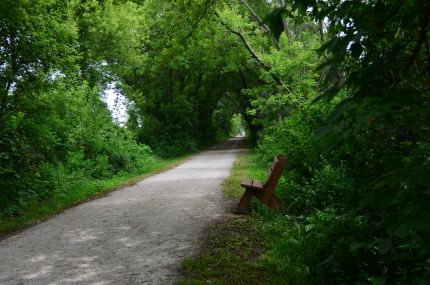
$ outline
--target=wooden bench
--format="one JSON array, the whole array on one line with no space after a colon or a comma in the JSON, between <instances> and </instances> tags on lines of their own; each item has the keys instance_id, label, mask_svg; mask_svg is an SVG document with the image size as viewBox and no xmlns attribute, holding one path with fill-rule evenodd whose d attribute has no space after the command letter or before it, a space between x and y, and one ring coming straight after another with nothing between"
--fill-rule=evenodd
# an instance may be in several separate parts
<instances>
[{"instance_id":1,"label":"wooden bench","mask_svg":"<svg viewBox=\"0 0 430 285\"><path fill-rule=\"evenodd\" d=\"M267 180L264 184L260 181L247 179L241 182L241 186L245 188L245 192L240 200L237 212L240 213L245 213L249 211L249 204L253 196L255 197L270 208L278 212L282 212L282 205L280 200L274 195L274 191L279 180L285 168L287 163L287 159L283 156L279 156L274 159L271 167L268 171Z\"/></svg>"}]
</instances>

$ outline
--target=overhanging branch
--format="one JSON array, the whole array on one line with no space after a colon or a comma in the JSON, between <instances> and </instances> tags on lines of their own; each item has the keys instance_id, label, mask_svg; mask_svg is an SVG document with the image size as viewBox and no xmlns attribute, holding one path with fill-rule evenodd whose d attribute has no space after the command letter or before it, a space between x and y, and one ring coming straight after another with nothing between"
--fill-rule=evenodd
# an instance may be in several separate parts
<instances>
[{"instance_id":1,"label":"overhanging branch","mask_svg":"<svg viewBox=\"0 0 430 285\"><path fill-rule=\"evenodd\" d=\"M267 71L276 83L283 88L289 93L292 93L291 89L283 83L283 82L277 74L271 71L272 70L271 66L267 64L262 60L249 43L245 37L239 29L239 31L235 31L224 22L223 22L218 13L214 14L220 19L220 23L230 32L235 35L239 37L251 56L263 69Z\"/></svg>"},{"instance_id":2,"label":"overhanging branch","mask_svg":"<svg viewBox=\"0 0 430 285\"><path fill-rule=\"evenodd\" d=\"M251 14L255 19L257 21L260 28L264 33L269 34L277 50L279 50L280 49L279 44L277 40L273 35L271 32L270 28L266 25L258 15L246 1L247 0L239 0L242 4Z\"/></svg>"}]
</instances>

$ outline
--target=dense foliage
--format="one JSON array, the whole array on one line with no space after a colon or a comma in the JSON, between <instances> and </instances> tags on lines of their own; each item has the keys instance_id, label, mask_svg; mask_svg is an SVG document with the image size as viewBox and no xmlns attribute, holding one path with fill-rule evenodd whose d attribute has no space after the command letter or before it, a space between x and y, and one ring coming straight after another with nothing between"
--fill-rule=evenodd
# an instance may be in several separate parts
<instances>
[{"instance_id":1,"label":"dense foliage","mask_svg":"<svg viewBox=\"0 0 430 285\"><path fill-rule=\"evenodd\" d=\"M53 0L33 1L21 0L17 1L8 0L0 2L0 219L19 216L32 204L40 202L62 193L66 198L77 187L128 173L137 173L155 161L153 153L165 156L172 156L188 152L228 137L234 126L236 134L241 128L238 124L239 112L244 113L248 103L242 95L240 102L235 96L240 93L240 88L235 89L234 65L233 58L244 56L240 49L231 50L222 44L233 40L224 37L224 29L215 29L206 15L215 2L194 1L192 6L185 2L82 0L61 1ZM128 105L128 120L124 126L113 119L107 108L105 91L114 88L126 97L124 103ZM218 57L218 51L225 49L225 58ZM218 45L213 45L211 38L219 38Z\"/></svg>"},{"instance_id":2,"label":"dense foliage","mask_svg":"<svg viewBox=\"0 0 430 285\"><path fill-rule=\"evenodd\" d=\"M276 30L283 30L285 20L298 25L313 23L322 28L321 39L324 43L317 49L322 61L319 68L318 98L302 109L297 108L279 125L269 123L262 134L259 147L268 158L282 151L290 158L290 167L282 190L290 215L296 215L308 234L300 239L315 250L316 259L308 258L311 265L310 277L313 282L393 284L426 284L430 279L429 208L430 204L429 123L430 66L429 33L430 5L423 1L296 1L273 11L267 18L276 36L280 35Z\"/></svg>"},{"instance_id":3,"label":"dense foliage","mask_svg":"<svg viewBox=\"0 0 430 285\"><path fill-rule=\"evenodd\" d=\"M129 43L129 38L108 38L111 50L107 50L103 53L92 46L100 47L99 39L90 32L104 24L106 19L112 19L113 3L106 0L103 10L95 2L83 4L71 0L66 6L62 1L2 1L0 5L0 53L1 57L0 72L1 87L0 94L0 200L1 216L5 218L18 215L31 203L44 200L56 193L68 194L73 185L82 185L93 180L109 178L114 175L140 169L151 159L149 147L134 142L132 133L113 124L108 110L100 95L104 82L101 78L117 74L117 67L110 63L118 53L115 49L121 50L120 44ZM132 4L125 5L114 13L121 13ZM123 31L114 29L113 34L122 35ZM121 16L129 20L130 12ZM109 29L119 28L110 23Z\"/></svg>"},{"instance_id":4,"label":"dense foliage","mask_svg":"<svg viewBox=\"0 0 430 285\"><path fill-rule=\"evenodd\" d=\"M288 156L289 164L280 192L286 206L286 215L277 219L280 246L273 251L279 265L305 244L309 250L300 258L304 266L298 280L290 279L292 283L310 282L315 283L409 283L424 284L430 277L429 175L430 67L429 31L430 3L420 0L327 1L323 0L260 1L204 0L157 1L153 0L46 0L40 1L4 0L0 5L0 209L4 217L16 215L30 202L43 200L56 191L67 193L70 184L85 179L103 179L121 173L139 170L152 158L152 151L163 156L175 156L241 132L243 126L258 145L259 153L268 161L281 152ZM101 97L107 86L115 86L127 99L128 119L124 127L114 123ZM295 251L293 242L285 252L283 245L291 239L299 241Z\"/></svg>"}]
</instances>

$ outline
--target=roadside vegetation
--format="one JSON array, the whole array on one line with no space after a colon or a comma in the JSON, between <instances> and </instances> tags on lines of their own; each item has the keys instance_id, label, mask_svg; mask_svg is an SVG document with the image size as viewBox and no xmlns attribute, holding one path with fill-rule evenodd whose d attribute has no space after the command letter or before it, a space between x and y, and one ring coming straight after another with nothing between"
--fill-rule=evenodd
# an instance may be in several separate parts
<instances>
[{"instance_id":1,"label":"roadside vegetation","mask_svg":"<svg viewBox=\"0 0 430 285\"><path fill-rule=\"evenodd\" d=\"M430 119L430 2L420 0L350 1L302 0L281 1L185 0L176 1L134 0L31 1L23 0L6 0L0 2L0 215L2 224L21 217L31 205L44 205L56 197L74 200L75 193L104 187L111 179L142 173L158 164L158 157L168 158L180 156L245 130L256 150L241 163L253 178L264 178L265 169L274 156L281 153L287 156L289 163L277 191L285 206L285 213L276 217L257 205L256 211L257 231L263 235L262 249L270 251L264 259L287 282L294 284L426 284L430 278L430 189ZM123 94L128 118L121 123L112 118L102 98L108 88Z\"/></svg>"},{"instance_id":2,"label":"roadside vegetation","mask_svg":"<svg viewBox=\"0 0 430 285\"><path fill-rule=\"evenodd\" d=\"M178 283L182 285L203 284L303 284L319 284L310 274L310 267L318 264L317 248L318 242L307 238L305 227L296 217L284 215L280 216L275 214L259 204L257 200L252 200L252 206L253 212L249 215L239 215L224 219L209 227L203 241L203 246L200 253L196 256L185 260L183 265L185 277ZM234 163L230 177L224 181L223 191L237 201L244 192L240 185L240 181L245 177L251 177L264 180L267 166L262 160L259 154L252 150L240 154ZM283 178L280 185L286 187ZM320 283L325 284L324 280L320 279Z\"/></svg>"},{"instance_id":3,"label":"roadside vegetation","mask_svg":"<svg viewBox=\"0 0 430 285\"><path fill-rule=\"evenodd\" d=\"M215 88L217 83L213 81L218 67L209 68L204 62L194 63L202 69L188 76L181 66L167 64L172 52L178 59L187 48L181 44L172 45L169 54L159 53L161 46L172 40L171 35L159 36L158 28L169 29L170 17L175 18L174 11L166 18L151 17L164 5L149 1L68 1L7 1L0 2L0 235L39 221L63 209L104 193L144 174L164 169L184 156L238 133L242 125L242 118L232 97ZM122 118L113 117L106 106L106 92L120 92L124 96L117 104L127 109ZM189 66L190 70L195 70L195 66Z\"/></svg>"},{"instance_id":4,"label":"roadside vegetation","mask_svg":"<svg viewBox=\"0 0 430 285\"><path fill-rule=\"evenodd\" d=\"M171 168L177 165L188 157L188 154L173 158L167 158L163 159L155 156L150 157L141 167L130 171L124 172L104 178L96 179L82 175L80 176L68 176L67 173L61 173L61 177L54 177L57 188L42 199L34 199L34 197L24 197L21 204L12 204L15 208L6 207L0 218L0 238L9 233L41 222L66 209L87 201L100 197L118 189L124 187L132 186L141 180L147 177ZM8 213L7 211L13 210L13 214Z\"/></svg>"}]
</instances>

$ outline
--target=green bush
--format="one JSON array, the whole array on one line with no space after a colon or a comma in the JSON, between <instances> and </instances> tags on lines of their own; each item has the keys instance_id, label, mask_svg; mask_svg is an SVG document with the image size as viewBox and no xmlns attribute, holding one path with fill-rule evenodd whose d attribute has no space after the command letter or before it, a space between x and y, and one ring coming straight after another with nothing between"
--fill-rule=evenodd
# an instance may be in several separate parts
<instances>
[{"instance_id":1,"label":"green bush","mask_svg":"<svg viewBox=\"0 0 430 285\"><path fill-rule=\"evenodd\" d=\"M38 100L32 100L25 96L20 103L20 111L1 122L0 138L0 199L1 214L6 216L17 215L30 203L48 198L55 191L66 191L68 184L74 181L85 181L108 178L123 173L140 171L150 159L152 155L149 147L137 144L129 132L114 125L107 109L99 97L98 89L92 89L85 85L71 89L66 82L57 81L49 88L33 96Z\"/></svg>"},{"instance_id":2,"label":"green bush","mask_svg":"<svg viewBox=\"0 0 430 285\"><path fill-rule=\"evenodd\" d=\"M267 120L258 140L259 152L267 164L276 154L285 154L288 159L288 166L276 190L284 202L286 213L293 216L294 224L286 217L273 222L274 227L278 227L279 239L273 235L271 256L268 260L279 269L279 274L294 283L310 282L314 284L366 284L424 284L429 280L430 268L428 261L428 222L423 221L428 217L425 210L428 203L427 186L423 185L426 175L425 168L420 168L419 164L427 150L427 143L413 144L407 136L399 135L399 121L409 113L406 109L392 117L391 124L382 124L377 128L371 126L357 132L352 137L340 132L331 138L323 135L326 129L318 127L331 120L328 115L335 105L318 103L292 112L280 122ZM292 264L288 257L301 251L305 245L307 249L302 254L300 262ZM408 164L411 170L400 170L396 177L389 176L381 180L385 173L394 173ZM417 132L413 137L419 142L424 138ZM338 141L335 148L327 148L334 141ZM301 231L292 231L290 227L299 227ZM352 121L344 122L354 128ZM263 164L262 170L268 166Z\"/></svg>"}]
</instances>

